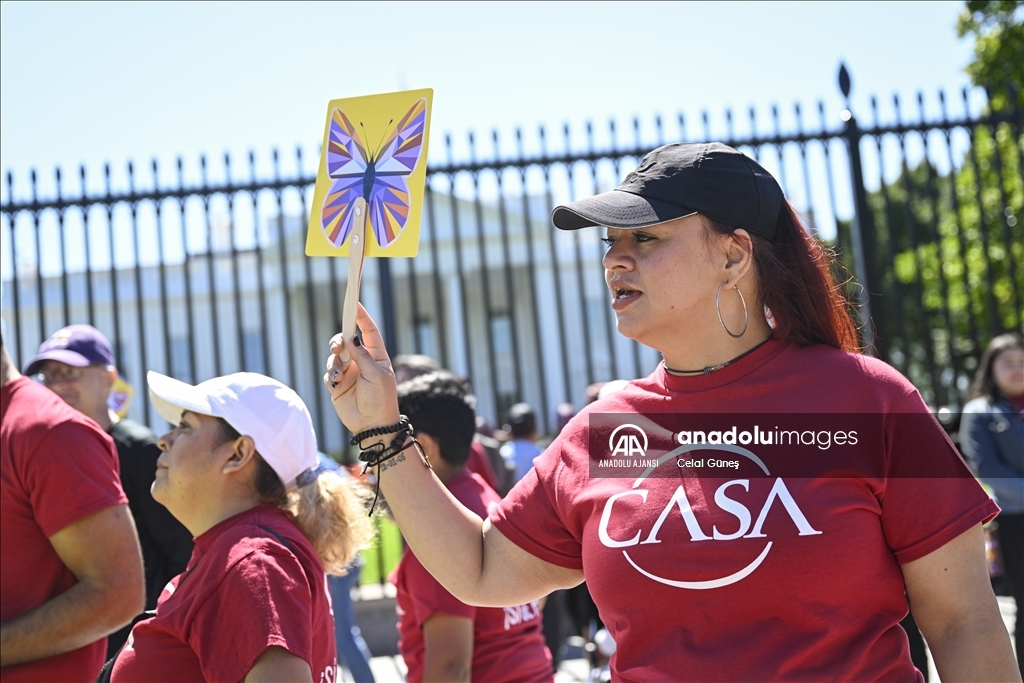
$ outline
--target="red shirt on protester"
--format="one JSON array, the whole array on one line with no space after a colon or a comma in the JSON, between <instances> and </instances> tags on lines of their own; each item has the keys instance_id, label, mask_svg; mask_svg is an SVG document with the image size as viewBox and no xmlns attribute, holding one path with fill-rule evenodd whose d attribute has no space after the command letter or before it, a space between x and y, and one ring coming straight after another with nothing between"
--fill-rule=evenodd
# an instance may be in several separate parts
<instances>
[{"instance_id":1,"label":"red shirt on protester","mask_svg":"<svg viewBox=\"0 0 1024 683\"><path fill-rule=\"evenodd\" d=\"M0 568L0 621L7 621L27 613L73 586L78 581L51 546L49 538L68 525L107 508L128 502L119 482L117 453L110 437L94 422L66 404L58 395L25 376L7 383L0 391ZM104 663L106 637L83 648L41 660L0 669L0 678L4 683L18 681L93 681Z\"/></svg>"},{"instance_id":2,"label":"red shirt on protester","mask_svg":"<svg viewBox=\"0 0 1024 683\"><path fill-rule=\"evenodd\" d=\"M906 636L898 624L908 611L901 565L923 557L978 524L992 519L999 510L969 473L911 383L881 361L820 346L801 348L784 341L771 341L738 362L707 375L680 377L669 374L662 365L650 376L591 406L575 418L490 516L507 538L537 557L557 565L585 571L588 586L618 649L611 662L616 681L643 681L787 679L812 680L924 680L911 664ZM681 472L675 458L666 463L676 474L644 477L638 468L629 478L593 478L589 429L593 414L763 414L768 412L788 415L847 414L849 419L878 417L876 433L862 435L859 449L821 451L825 465L849 452L877 464L882 476L801 477L783 458L765 459L767 469L787 474L738 481L719 499L720 488L732 478L728 473L693 476Z\"/></svg>"},{"instance_id":3,"label":"red shirt on protester","mask_svg":"<svg viewBox=\"0 0 1024 683\"><path fill-rule=\"evenodd\" d=\"M314 683L332 683L337 675L332 611L322 562L308 540L284 511L267 503L224 520L195 539L195 548L186 570L168 584L158 602L158 616L137 623L113 668L111 681L241 681L258 658L269 646L279 646L309 663Z\"/></svg>"},{"instance_id":4,"label":"red shirt on protester","mask_svg":"<svg viewBox=\"0 0 1024 683\"><path fill-rule=\"evenodd\" d=\"M466 469L481 476L489 487L497 491L499 484L495 473L483 445L475 440L471 444L470 455L466 464Z\"/></svg>"},{"instance_id":5,"label":"red shirt on protester","mask_svg":"<svg viewBox=\"0 0 1024 683\"><path fill-rule=\"evenodd\" d=\"M407 680L411 683L422 681L424 674L424 650L423 623L435 613L472 619L474 623L473 657L470 680L497 683L504 681L551 681L553 676L551 657L543 638L539 607L536 602L512 607L498 608L473 607L459 601L431 576L411 551L407 550L391 578L397 589L396 609L398 613L399 647L408 669ZM477 473L465 471L445 484L453 496L482 518L501 500Z\"/></svg>"}]
</instances>

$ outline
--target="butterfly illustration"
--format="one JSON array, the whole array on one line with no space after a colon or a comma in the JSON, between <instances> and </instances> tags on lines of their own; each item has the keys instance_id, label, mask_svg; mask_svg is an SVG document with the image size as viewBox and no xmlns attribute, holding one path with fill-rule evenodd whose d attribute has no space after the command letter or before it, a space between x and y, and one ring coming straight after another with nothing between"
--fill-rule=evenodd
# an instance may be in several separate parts
<instances>
[{"instance_id":1,"label":"butterfly illustration","mask_svg":"<svg viewBox=\"0 0 1024 683\"><path fill-rule=\"evenodd\" d=\"M410 195L406 179L416 167L422 151L426 125L427 101L421 97L409 110L375 152L370 151L359 131L340 108L334 108L330 119L326 153L327 172L332 182L322 206L321 224L328 241L335 247L342 245L352 230L355 217L353 207L357 198L362 197L367 202L370 222L378 244L385 248L394 242L406 225L410 208Z\"/></svg>"}]
</instances>

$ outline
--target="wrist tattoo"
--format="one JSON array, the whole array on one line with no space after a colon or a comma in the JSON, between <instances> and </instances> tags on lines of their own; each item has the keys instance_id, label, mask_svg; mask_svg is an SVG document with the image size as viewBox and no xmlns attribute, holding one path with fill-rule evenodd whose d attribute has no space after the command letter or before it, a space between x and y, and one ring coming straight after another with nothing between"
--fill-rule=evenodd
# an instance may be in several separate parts
<instances>
[{"instance_id":1,"label":"wrist tattoo","mask_svg":"<svg viewBox=\"0 0 1024 683\"><path fill-rule=\"evenodd\" d=\"M406 460L405 453L400 453L395 456L387 460L380 463L378 473L378 478L383 471L400 463Z\"/></svg>"}]
</instances>

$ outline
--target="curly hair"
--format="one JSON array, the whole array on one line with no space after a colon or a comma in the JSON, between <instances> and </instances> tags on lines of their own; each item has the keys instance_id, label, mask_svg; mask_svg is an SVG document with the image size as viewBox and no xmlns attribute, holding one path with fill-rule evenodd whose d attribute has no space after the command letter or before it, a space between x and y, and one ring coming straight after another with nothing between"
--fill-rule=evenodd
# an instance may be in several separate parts
<instances>
[{"instance_id":1,"label":"curly hair","mask_svg":"<svg viewBox=\"0 0 1024 683\"><path fill-rule=\"evenodd\" d=\"M322 472L309 485L289 491L271 466L256 452L255 457L256 466L253 485L261 501L274 504L289 514L320 556L327 573L341 575L358 552L368 545L373 535L373 529L366 514L368 493L351 480L331 471ZM230 424L218 417L224 442L234 440L241 436Z\"/></svg>"},{"instance_id":2,"label":"curly hair","mask_svg":"<svg viewBox=\"0 0 1024 683\"><path fill-rule=\"evenodd\" d=\"M417 432L430 435L439 445L442 459L453 465L461 465L467 461L476 427L475 418L475 399L466 380L458 375L446 370L441 370L422 375L398 385L399 411L408 417Z\"/></svg>"}]
</instances>

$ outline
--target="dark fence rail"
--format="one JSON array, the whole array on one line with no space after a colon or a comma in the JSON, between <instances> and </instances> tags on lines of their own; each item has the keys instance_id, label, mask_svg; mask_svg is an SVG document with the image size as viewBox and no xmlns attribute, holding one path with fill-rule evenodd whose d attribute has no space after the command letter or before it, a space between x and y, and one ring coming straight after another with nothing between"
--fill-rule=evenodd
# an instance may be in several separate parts
<instances>
[{"instance_id":1,"label":"dark fence rail","mask_svg":"<svg viewBox=\"0 0 1024 683\"><path fill-rule=\"evenodd\" d=\"M771 107L771 132L759 132L756 111L748 110L749 134L735 135L733 114L726 112L726 134L712 134L710 116L701 117L703 136L688 136L683 116L673 119L674 134L660 117L642 134L640 120L631 122L632 143L619 145L620 126L585 127L582 148L568 126L561 127L558 153L546 128L539 129L534 152L525 153L522 132L515 131L515 154L501 154L498 133L490 135L491 159L476 158L477 138L469 136L469 160L454 161L450 136L443 140L448 159L429 164L419 256L415 259L377 259L364 273L363 301L380 321L391 353L425 353L470 378L478 394L480 414L500 424L509 405L523 399L536 407L544 430L550 432L559 402L583 403L590 382L647 375L659 360L656 353L616 334L606 298L598 234L555 232L547 219L555 203L611 188L649 149L669 141L717 139L748 152L774 173L817 237L833 245L863 288L850 287L859 302L866 344L910 377L934 405L961 405L980 349L1000 330L1020 329L1024 264L1021 112L973 111L966 89L960 114L949 118L941 93L941 116L928 118L919 95L916 121L904 122L898 98L893 121L881 122L873 100L871 125L863 125L847 110L832 117L818 104L818 127L806 130L800 105L794 106L784 133L779 108ZM114 343L120 369L137 390L131 416L160 429L144 386L144 371L151 368L193 382L240 369L265 372L296 388L309 405L325 450L340 451L345 437L319 381L328 338L339 329L346 274L344 260L304 257L304 240L315 175L303 170L303 152L296 150L293 175L281 173L282 158L274 151L272 177L257 178L255 156L249 153L247 180L234 179L231 158L224 156L224 182L207 183L207 158L200 159L200 184L186 184L183 161L176 161L177 184L160 185L157 161L148 167L153 180L144 188L140 169L128 163L126 188L114 190L109 165L103 170L104 192L88 192L85 168L77 173L78 194L65 195L66 177L56 170L55 196L40 200L36 172L30 173L30 199L17 199L12 172L6 176L0 268L7 347L22 366L49 334L67 323L88 322L105 331Z\"/></svg>"}]
</instances>

